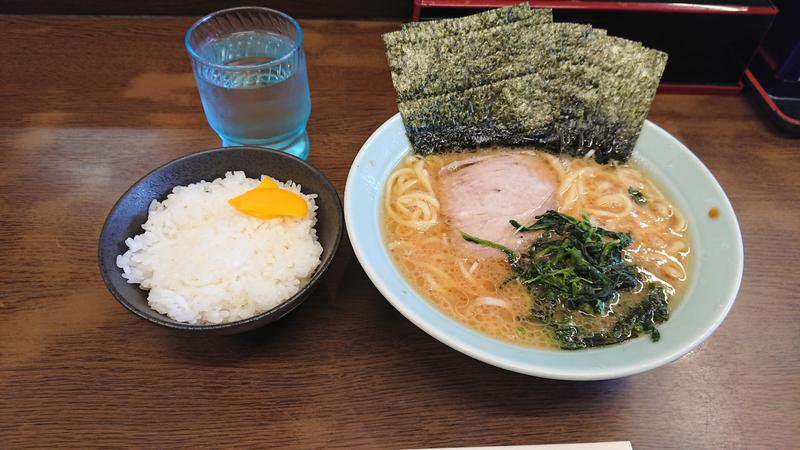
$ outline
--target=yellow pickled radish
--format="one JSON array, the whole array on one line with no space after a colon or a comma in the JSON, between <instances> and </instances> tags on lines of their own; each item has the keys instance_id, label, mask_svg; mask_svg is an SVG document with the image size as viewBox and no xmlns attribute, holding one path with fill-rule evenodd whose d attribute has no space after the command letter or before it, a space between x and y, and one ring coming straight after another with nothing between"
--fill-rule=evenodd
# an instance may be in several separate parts
<instances>
[{"instance_id":1,"label":"yellow pickled radish","mask_svg":"<svg viewBox=\"0 0 800 450\"><path fill-rule=\"evenodd\" d=\"M308 206L304 198L297 194L287 190L276 188L262 188L258 187L229 200L229 204L242 213L254 217L262 219L269 219L281 216L285 216L303 218L307 215L308 210Z\"/></svg>"},{"instance_id":2,"label":"yellow pickled radish","mask_svg":"<svg viewBox=\"0 0 800 450\"><path fill-rule=\"evenodd\" d=\"M266 176L256 188L257 189L277 189L278 187L276 183L270 178Z\"/></svg>"}]
</instances>

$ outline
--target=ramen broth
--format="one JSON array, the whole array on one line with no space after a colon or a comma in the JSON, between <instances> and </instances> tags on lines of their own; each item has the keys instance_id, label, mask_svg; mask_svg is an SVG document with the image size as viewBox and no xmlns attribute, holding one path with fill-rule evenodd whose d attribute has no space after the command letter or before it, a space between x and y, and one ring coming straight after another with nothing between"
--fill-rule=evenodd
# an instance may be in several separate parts
<instances>
[{"instance_id":1,"label":"ramen broth","mask_svg":"<svg viewBox=\"0 0 800 450\"><path fill-rule=\"evenodd\" d=\"M447 315L467 326L490 336L517 344L539 348L559 348L549 328L540 322L527 318L531 310L532 294L518 281L509 281L511 274L508 262L500 252L494 257L465 251L459 235L442 213L441 169L456 161L483 156L523 153L545 161L557 186L553 195L558 212L579 218L583 213L589 217L593 225L610 230L630 233L633 242L622 254L639 268L642 280L633 292L621 294L611 306L611 311L606 317L579 313L574 322L588 331L608 330L617 319L636 305L648 283L656 283L666 288L672 309L679 299L687 277L686 268L690 251L686 219L636 165L601 165L590 159L555 156L539 151L492 149L468 153L451 153L422 157L414 155L404 159L389 178L384 193L384 235L388 249L403 276L425 298ZM499 217L506 221L511 217Z\"/></svg>"}]
</instances>

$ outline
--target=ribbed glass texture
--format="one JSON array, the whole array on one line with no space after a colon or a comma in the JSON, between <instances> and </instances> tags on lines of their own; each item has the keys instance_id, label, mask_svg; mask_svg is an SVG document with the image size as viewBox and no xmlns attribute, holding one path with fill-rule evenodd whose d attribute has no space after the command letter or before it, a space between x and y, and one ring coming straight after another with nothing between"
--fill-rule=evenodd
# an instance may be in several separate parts
<instances>
[{"instance_id":1,"label":"ribbed glass texture","mask_svg":"<svg viewBox=\"0 0 800 450\"><path fill-rule=\"evenodd\" d=\"M295 20L283 13L265 8L246 7L219 11L200 20L189 29L186 36L186 46L192 58L193 69L208 122L221 137L225 145L262 145L284 150L304 140L306 146L305 128L310 112L310 101L301 30Z\"/></svg>"}]
</instances>

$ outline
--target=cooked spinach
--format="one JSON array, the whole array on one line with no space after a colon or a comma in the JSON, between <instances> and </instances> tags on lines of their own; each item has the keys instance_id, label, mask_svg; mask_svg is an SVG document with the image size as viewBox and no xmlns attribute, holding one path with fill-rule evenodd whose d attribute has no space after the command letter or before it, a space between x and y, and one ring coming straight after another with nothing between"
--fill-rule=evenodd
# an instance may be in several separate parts
<instances>
[{"instance_id":1,"label":"cooked spinach","mask_svg":"<svg viewBox=\"0 0 800 450\"><path fill-rule=\"evenodd\" d=\"M669 318L668 297L666 291L662 286L650 285L650 291L646 299L634 307L623 317L614 323L610 330L599 332L586 332L580 327L571 323L551 321L546 322L551 328L562 349L573 350L614 344L649 333L652 341L657 342L660 338L660 333L655 325L665 322Z\"/></svg>"},{"instance_id":2,"label":"cooked spinach","mask_svg":"<svg viewBox=\"0 0 800 450\"><path fill-rule=\"evenodd\" d=\"M515 221L509 221L519 232L541 231L542 233L526 251L519 253L500 244L462 233L464 240L505 252L513 277L528 288L535 300L528 315L523 319L540 321L549 325L562 348L575 349L617 343L647 331L656 341L659 336L654 324L663 322L669 316L664 288L653 286L647 299L614 324L609 332L587 333L574 323L574 313L588 318L607 316L611 311L612 305L619 300L620 293L631 291L641 283L639 272L635 265L624 259L623 252L632 242L630 235L593 226L586 215L579 219L550 210L538 217L534 225L524 226Z\"/></svg>"},{"instance_id":3,"label":"cooked spinach","mask_svg":"<svg viewBox=\"0 0 800 450\"><path fill-rule=\"evenodd\" d=\"M609 310L609 304L615 300L619 290L634 288L638 280L638 273L635 266L623 259L621 251L632 243L629 234L610 231L592 225L586 215L581 220L553 211L546 211L532 226L523 226L515 221L509 221L519 232L544 231L528 250L520 254L501 245L464 234L466 240L503 251L507 256L515 277L535 293L537 304L533 314L542 320L551 320L562 306L573 311L581 311L587 314L606 315Z\"/></svg>"},{"instance_id":4,"label":"cooked spinach","mask_svg":"<svg viewBox=\"0 0 800 450\"><path fill-rule=\"evenodd\" d=\"M628 189L628 193L630 197L634 200L634 202L640 205L645 205L648 201L647 199L641 191L637 190L631 186Z\"/></svg>"}]
</instances>

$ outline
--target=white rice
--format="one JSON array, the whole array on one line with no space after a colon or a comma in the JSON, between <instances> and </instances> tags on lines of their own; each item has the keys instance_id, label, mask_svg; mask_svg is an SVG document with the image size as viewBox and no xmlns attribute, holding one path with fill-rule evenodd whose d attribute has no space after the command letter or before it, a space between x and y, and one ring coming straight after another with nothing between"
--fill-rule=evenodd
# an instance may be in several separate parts
<instances>
[{"instance_id":1,"label":"white rice","mask_svg":"<svg viewBox=\"0 0 800 450\"><path fill-rule=\"evenodd\" d=\"M285 183L275 180L279 187L298 193L307 200L309 213L305 219L279 218L263 220L247 216L235 210L227 201L257 186L260 180L247 178L242 171L226 173L225 177L174 188L163 202L154 201L150 204L148 219L142 227L146 232L125 240L129 250L117 257L116 263L129 283L138 283L142 289L149 290L148 303L153 309L178 321L194 324L219 324L248 318L277 306L299 291L308 281L319 264L322 248L316 237L316 194L306 195L301 193L301 186L289 181Z\"/></svg>"}]
</instances>

